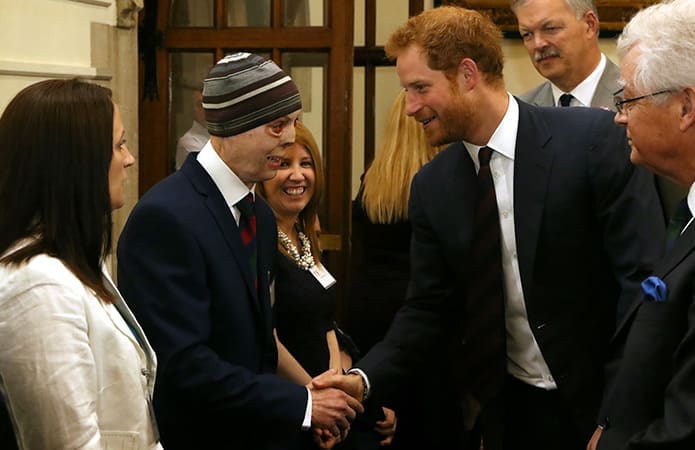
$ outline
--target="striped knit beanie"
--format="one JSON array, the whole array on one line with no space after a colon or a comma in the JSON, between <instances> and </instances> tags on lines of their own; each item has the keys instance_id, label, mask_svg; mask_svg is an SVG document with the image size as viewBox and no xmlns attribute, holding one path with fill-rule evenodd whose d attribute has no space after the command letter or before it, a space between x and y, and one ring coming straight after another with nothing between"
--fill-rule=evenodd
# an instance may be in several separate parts
<instances>
[{"instance_id":1,"label":"striped knit beanie","mask_svg":"<svg viewBox=\"0 0 695 450\"><path fill-rule=\"evenodd\" d=\"M203 105L209 133L214 136L225 137L240 134L301 109L301 101L297 86L287 74L272 61L255 54L245 53L235 53L224 57L212 68L204 81L203 94Z\"/></svg>"}]
</instances>

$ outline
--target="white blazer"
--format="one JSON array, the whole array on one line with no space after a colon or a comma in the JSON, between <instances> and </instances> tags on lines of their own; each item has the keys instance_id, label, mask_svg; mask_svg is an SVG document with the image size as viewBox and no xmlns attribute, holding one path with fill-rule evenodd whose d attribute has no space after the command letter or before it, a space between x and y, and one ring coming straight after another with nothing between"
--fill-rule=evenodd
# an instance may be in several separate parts
<instances>
[{"instance_id":1,"label":"white blazer","mask_svg":"<svg viewBox=\"0 0 695 450\"><path fill-rule=\"evenodd\" d=\"M142 330L105 271L104 278L117 299L113 304L103 302L57 259L46 255L39 255L19 266L0 265L0 388L12 420L20 449L161 449L151 407L156 368L156 358Z\"/></svg>"}]
</instances>

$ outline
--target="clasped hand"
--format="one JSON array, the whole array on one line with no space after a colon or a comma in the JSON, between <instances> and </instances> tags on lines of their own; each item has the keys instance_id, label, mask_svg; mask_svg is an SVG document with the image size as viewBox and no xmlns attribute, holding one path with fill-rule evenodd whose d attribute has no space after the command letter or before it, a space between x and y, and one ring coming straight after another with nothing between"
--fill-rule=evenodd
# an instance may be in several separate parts
<instances>
[{"instance_id":1,"label":"clasped hand","mask_svg":"<svg viewBox=\"0 0 695 450\"><path fill-rule=\"evenodd\" d=\"M315 378L306 386L311 390L312 402L312 425L315 441L320 448L329 449L339 442L345 439L352 423L358 413L363 413L364 409L358 398L362 399L361 390L361 380L354 381L355 374L346 376L338 373L335 369L330 369Z\"/></svg>"}]
</instances>

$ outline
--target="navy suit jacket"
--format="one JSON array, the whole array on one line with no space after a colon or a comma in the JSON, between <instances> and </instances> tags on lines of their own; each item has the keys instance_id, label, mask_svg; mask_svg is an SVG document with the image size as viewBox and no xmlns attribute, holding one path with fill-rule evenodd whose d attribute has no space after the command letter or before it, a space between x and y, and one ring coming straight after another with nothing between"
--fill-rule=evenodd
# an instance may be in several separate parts
<instances>
[{"instance_id":1,"label":"navy suit jacket","mask_svg":"<svg viewBox=\"0 0 695 450\"><path fill-rule=\"evenodd\" d=\"M619 67L606 57L606 66L600 78L593 96L590 106L615 111L613 95L620 87L618 81L620 75L620 71ZM657 184L657 191L660 197L666 224L674 212L680 199L687 194L687 190L677 184L668 178L661 176L655 176L655 181ZM556 106L554 100L550 81L546 81L536 87L520 96L523 101L538 106Z\"/></svg>"},{"instance_id":2,"label":"navy suit jacket","mask_svg":"<svg viewBox=\"0 0 695 450\"><path fill-rule=\"evenodd\" d=\"M603 367L607 344L615 328L617 306L628 303L660 254L663 221L651 174L630 164L625 131L613 124L613 113L591 108L538 108L519 101L519 120L514 167L514 220L520 275L530 326L562 395L566 398L578 426L589 437L593 430L603 387ZM418 375L424 370L448 370L453 374L451 387L459 387L457 375L468 369L458 366L465 348L461 326L466 299L464 291L469 265L478 263L468 258L472 234L476 181L475 166L464 146L458 142L439 154L414 177L411 189L409 216L413 229L411 245L411 285L404 305L397 315L385 339L356 364L368 374L375 396L388 396L392 384L401 377ZM428 354L443 358L438 365L429 365Z\"/></svg>"},{"instance_id":3,"label":"navy suit jacket","mask_svg":"<svg viewBox=\"0 0 695 450\"><path fill-rule=\"evenodd\" d=\"M608 387L599 418L606 426L598 443L598 450L675 449L695 449L695 227L692 223L677 240L673 249L655 268L654 275L662 279L668 290L664 302L649 301L639 294L613 339L613 355L607 371Z\"/></svg>"},{"instance_id":4,"label":"navy suit jacket","mask_svg":"<svg viewBox=\"0 0 695 450\"><path fill-rule=\"evenodd\" d=\"M276 251L277 228L272 211L262 199L256 196L258 259L258 289L254 288L254 279L236 222L221 193L192 154L180 170L163 180L146 193L134 208L120 237L118 248L118 279L121 292L147 334L160 362L154 398L163 444L167 448L277 448L289 448L288 442L298 437L305 411L308 395L305 388L276 378L277 351L273 337L269 289L273 258Z\"/></svg>"}]
</instances>

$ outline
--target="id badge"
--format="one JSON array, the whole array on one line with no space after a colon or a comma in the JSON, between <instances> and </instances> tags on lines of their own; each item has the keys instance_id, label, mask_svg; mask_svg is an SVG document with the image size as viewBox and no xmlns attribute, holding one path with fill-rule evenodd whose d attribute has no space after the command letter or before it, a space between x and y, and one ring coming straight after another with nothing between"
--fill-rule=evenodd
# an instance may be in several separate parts
<instances>
[{"instance_id":1,"label":"id badge","mask_svg":"<svg viewBox=\"0 0 695 450\"><path fill-rule=\"evenodd\" d=\"M330 288L336 281L334 277L328 272L322 264L318 263L309 269L309 270L319 283L326 289Z\"/></svg>"}]
</instances>

